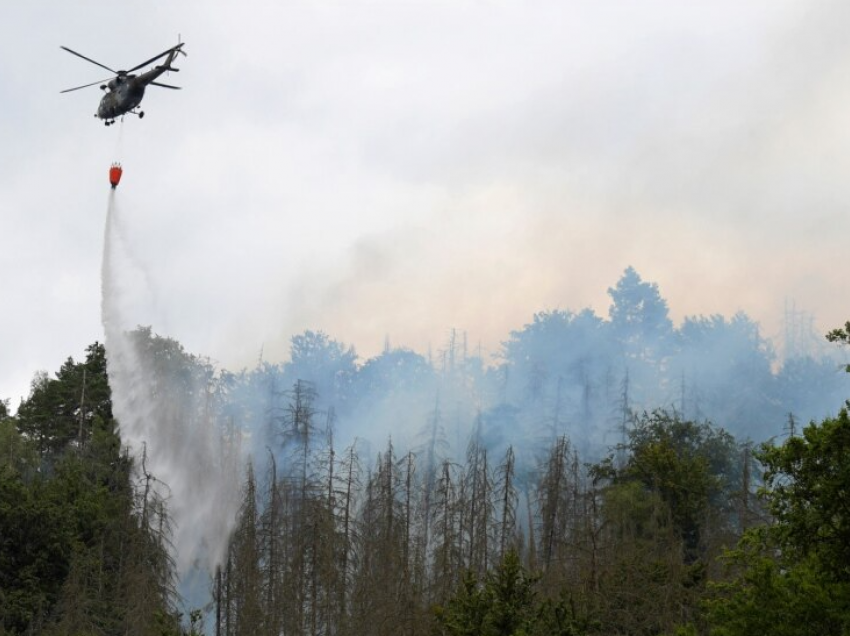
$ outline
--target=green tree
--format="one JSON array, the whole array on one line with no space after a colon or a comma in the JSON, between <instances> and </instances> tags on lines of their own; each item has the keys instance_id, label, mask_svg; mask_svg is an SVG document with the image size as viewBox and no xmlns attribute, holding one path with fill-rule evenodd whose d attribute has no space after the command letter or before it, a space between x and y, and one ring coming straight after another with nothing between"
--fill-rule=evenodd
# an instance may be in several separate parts
<instances>
[{"instance_id":1,"label":"green tree","mask_svg":"<svg viewBox=\"0 0 850 636\"><path fill-rule=\"evenodd\" d=\"M789 635L850 633L850 500L847 489L850 482L850 419L846 408L836 416L806 427L801 437L790 437L780 446L764 445L758 455L765 468L762 496L775 522L749 531L736 549L726 556L734 572L730 580L714 585L714 595L706 603L708 620L715 635L728 636L761 633Z\"/></svg>"},{"instance_id":2,"label":"green tree","mask_svg":"<svg viewBox=\"0 0 850 636\"><path fill-rule=\"evenodd\" d=\"M85 444L95 423L111 420L111 398L106 373L106 353L103 344L96 343L86 348L86 362L78 363L69 357L52 379L45 373L37 375L33 382L30 396L19 407L17 417L19 430L37 443L38 450L44 456L60 454L73 441L78 449Z\"/></svg>"},{"instance_id":3,"label":"green tree","mask_svg":"<svg viewBox=\"0 0 850 636\"><path fill-rule=\"evenodd\" d=\"M68 521L65 503L51 483L41 480L26 485L21 476L4 467L0 471L0 563L0 596L4 600L0 614L3 628L13 633L22 633L32 627L40 626L57 599L63 582L67 575L71 550L72 530Z\"/></svg>"},{"instance_id":4,"label":"green tree","mask_svg":"<svg viewBox=\"0 0 850 636\"><path fill-rule=\"evenodd\" d=\"M614 483L637 482L647 489L658 494L668 506L672 522L683 542L686 561L693 561L704 554L707 547L708 534L717 534L725 523L731 522L731 496L739 481L740 468L738 460L740 453L731 435L706 423L701 424L680 419L663 411L657 411L640 418L630 432L625 465L619 469L611 469ZM613 458L609 459L608 467L613 466Z\"/></svg>"},{"instance_id":5,"label":"green tree","mask_svg":"<svg viewBox=\"0 0 850 636\"><path fill-rule=\"evenodd\" d=\"M145 525L137 511L151 507L132 486L132 460L123 452L112 415L104 346L96 343L87 349L86 361L78 364L69 358L52 380L45 374L38 375L31 396L21 404L17 417L10 416L4 404L0 418L0 633L69 636L79 634L123 634L127 636L154 636L167 624L177 626L172 582L173 570L162 529L167 526L163 502Z\"/></svg>"},{"instance_id":6,"label":"green tree","mask_svg":"<svg viewBox=\"0 0 850 636\"><path fill-rule=\"evenodd\" d=\"M593 623L578 618L568 596L555 600L538 598L537 584L540 577L528 573L522 565L517 552L510 550L505 555L501 562L480 581L471 570L465 574L456 594L443 606L438 606L434 609L435 623L435 633L444 636L577 636L588 633Z\"/></svg>"},{"instance_id":7,"label":"green tree","mask_svg":"<svg viewBox=\"0 0 850 636\"><path fill-rule=\"evenodd\" d=\"M828 341L845 345L850 345L850 321L847 321L843 328L837 328L830 331L826 336ZM844 369L850 374L850 363Z\"/></svg>"},{"instance_id":8,"label":"green tree","mask_svg":"<svg viewBox=\"0 0 850 636\"><path fill-rule=\"evenodd\" d=\"M850 583L850 450L850 418L846 407L840 411L837 417L824 420L820 425L812 424L806 427L800 437L790 437L780 446L765 445L758 455L765 468L765 495L768 509L776 520L772 533L785 554L792 554L801 560L812 557L823 572L833 580Z\"/></svg>"},{"instance_id":9,"label":"green tree","mask_svg":"<svg viewBox=\"0 0 850 636\"><path fill-rule=\"evenodd\" d=\"M672 344L673 328L667 303L660 294L657 284L643 281L634 268L628 267L614 288L609 288L608 293L611 297L612 303L609 309L610 327L624 347L627 356L640 359L657 360L669 353Z\"/></svg>"},{"instance_id":10,"label":"green tree","mask_svg":"<svg viewBox=\"0 0 850 636\"><path fill-rule=\"evenodd\" d=\"M710 596L705 601L707 623L711 636L749 636L755 634L770 634L774 636L807 636L811 634L847 634L850 629L850 586L826 580L817 563L809 558L801 560L785 559L765 528L749 531L735 550L729 552L725 558L734 575L730 580L712 583Z\"/></svg>"}]
</instances>

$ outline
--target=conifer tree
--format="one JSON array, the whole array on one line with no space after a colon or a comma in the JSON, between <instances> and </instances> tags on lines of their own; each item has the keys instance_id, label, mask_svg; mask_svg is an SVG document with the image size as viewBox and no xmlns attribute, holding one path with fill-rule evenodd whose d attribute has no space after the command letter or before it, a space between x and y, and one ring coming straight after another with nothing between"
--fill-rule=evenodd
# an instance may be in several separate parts
<instances>
[{"instance_id":1,"label":"conifer tree","mask_svg":"<svg viewBox=\"0 0 850 636\"><path fill-rule=\"evenodd\" d=\"M516 484L514 448L510 445L507 450L503 462L496 469L497 478L495 486L495 493L499 504L499 512L497 536L498 540L498 557L500 561L509 549L516 549L517 515L518 496Z\"/></svg>"}]
</instances>

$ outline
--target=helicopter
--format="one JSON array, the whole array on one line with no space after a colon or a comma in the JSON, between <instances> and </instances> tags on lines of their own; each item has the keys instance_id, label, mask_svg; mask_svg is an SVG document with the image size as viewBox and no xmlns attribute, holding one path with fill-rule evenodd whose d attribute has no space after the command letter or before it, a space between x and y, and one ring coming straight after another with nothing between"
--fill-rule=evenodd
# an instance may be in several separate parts
<instances>
[{"instance_id":1,"label":"helicopter","mask_svg":"<svg viewBox=\"0 0 850 636\"><path fill-rule=\"evenodd\" d=\"M94 116L103 120L106 126L114 124L116 118L128 113L137 115L140 119L144 117L144 112L136 109L142 101L147 86L152 85L179 91L180 87L154 81L167 70L176 72L180 70L171 66L177 54L188 55L181 49L185 44L181 42L160 54L127 70L116 71L65 46L60 46L63 50L114 73L115 77L60 91L60 93L67 93L98 84L105 93ZM137 75L133 72L167 55L165 62L144 73Z\"/></svg>"}]
</instances>

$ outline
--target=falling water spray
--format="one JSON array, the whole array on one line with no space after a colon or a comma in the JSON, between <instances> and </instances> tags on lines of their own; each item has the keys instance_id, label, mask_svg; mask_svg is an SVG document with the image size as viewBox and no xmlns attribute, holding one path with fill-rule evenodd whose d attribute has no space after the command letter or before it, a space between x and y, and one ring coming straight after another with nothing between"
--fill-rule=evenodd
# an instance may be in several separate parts
<instances>
[{"instance_id":1,"label":"falling water spray","mask_svg":"<svg viewBox=\"0 0 850 636\"><path fill-rule=\"evenodd\" d=\"M101 304L109 378L114 414L119 424L122 440L135 459L136 479L151 486L151 493L166 504L173 528L171 543L184 597L197 596L197 592L188 588L186 581L204 582L203 593L207 592L208 579L197 574L211 573L222 560L235 514L241 462L239 449L225 445L216 421L211 417L205 403L210 397L203 377L186 379L178 385L163 372L161 355L148 331L137 329L140 315L151 312L156 305L151 278L134 253L131 237L124 230L116 191L109 191L103 248Z\"/></svg>"}]
</instances>

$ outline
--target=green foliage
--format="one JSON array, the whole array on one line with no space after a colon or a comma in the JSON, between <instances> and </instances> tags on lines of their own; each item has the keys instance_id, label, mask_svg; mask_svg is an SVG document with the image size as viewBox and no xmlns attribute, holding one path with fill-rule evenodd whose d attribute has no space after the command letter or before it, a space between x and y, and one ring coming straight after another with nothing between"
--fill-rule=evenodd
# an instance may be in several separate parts
<instances>
[{"instance_id":1,"label":"green foliage","mask_svg":"<svg viewBox=\"0 0 850 636\"><path fill-rule=\"evenodd\" d=\"M714 583L711 587L711 594L705 602L706 616L714 636L748 636L752 634L771 634L781 636L806 636L810 634L847 634L850 630L850 587L847 583L830 581L812 558L806 558L800 561L790 561L779 555L768 528L764 527L748 532L737 549L729 553L726 558L730 566L738 572L731 580Z\"/></svg>"},{"instance_id":2,"label":"green foliage","mask_svg":"<svg viewBox=\"0 0 850 636\"><path fill-rule=\"evenodd\" d=\"M52 380L39 375L29 398L21 404L17 416L10 416L5 406L0 414L0 635L45 633L49 636L69 636L77 634L157 634L156 612L174 619L168 587L163 584L163 571L168 571L167 557L160 539L140 524L135 512L139 500L131 485L132 461L123 453L112 416L104 347L96 343L87 349L86 361L78 364L69 358Z\"/></svg>"},{"instance_id":3,"label":"green foliage","mask_svg":"<svg viewBox=\"0 0 850 636\"><path fill-rule=\"evenodd\" d=\"M609 312L612 327L622 334L629 332L645 340L657 339L662 340L671 336L673 329L666 300L661 297L657 284L644 282L634 268L628 267L614 288L608 288L612 301Z\"/></svg>"},{"instance_id":4,"label":"green foliage","mask_svg":"<svg viewBox=\"0 0 850 636\"><path fill-rule=\"evenodd\" d=\"M837 328L830 331L826 337L828 341L841 343L850 345L850 321L847 321L843 328Z\"/></svg>"},{"instance_id":5,"label":"green foliage","mask_svg":"<svg viewBox=\"0 0 850 636\"><path fill-rule=\"evenodd\" d=\"M540 636L583 636L587 634L603 632L600 621L579 614L573 599L564 590L557 600L549 599L544 599L538 607L533 634Z\"/></svg>"},{"instance_id":6,"label":"green foliage","mask_svg":"<svg viewBox=\"0 0 850 636\"><path fill-rule=\"evenodd\" d=\"M59 482L38 478L26 484L21 474L8 466L0 467L0 590L5 600L1 617L4 628L12 633L25 631L28 627L42 620L46 612L56 601L69 567L73 536L73 520L68 516L72 511Z\"/></svg>"},{"instance_id":7,"label":"green foliage","mask_svg":"<svg viewBox=\"0 0 850 636\"><path fill-rule=\"evenodd\" d=\"M40 453L47 459L64 452L72 442L79 446L85 443L92 427L98 422L105 422L112 419L110 394L106 372L106 354L103 344L96 343L87 348L85 362L77 363L71 358L67 359L53 379L44 374L38 375L33 382L31 394L19 407L17 415L17 426L22 433L35 442Z\"/></svg>"},{"instance_id":8,"label":"green foliage","mask_svg":"<svg viewBox=\"0 0 850 636\"><path fill-rule=\"evenodd\" d=\"M683 543L687 560L693 560L704 552L703 535L712 516L728 505L730 493L739 473L737 462L739 452L731 435L706 423L700 424L680 419L663 411L656 411L639 419L629 435L629 441L623 450L628 453L623 468L615 469L612 457L605 465L597 467L597 474L610 476L615 484L636 483L659 496L668 508L671 520Z\"/></svg>"},{"instance_id":9,"label":"green foliage","mask_svg":"<svg viewBox=\"0 0 850 636\"><path fill-rule=\"evenodd\" d=\"M28 475L35 471L39 464L37 451L34 444L18 432L16 420L8 416L0 416L0 474L4 468L11 474Z\"/></svg>"},{"instance_id":10,"label":"green foliage","mask_svg":"<svg viewBox=\"0 0 850 636\"><path fill-rule=\"evenodd\" d=\"M762 633L786 635L850 633L850 511L847 487L850 482L850 419L846 408L836 417L805 427L802 437L791 437L780 446L764 445L758 455L765 468L765 485L762 494L776 523L751 530L727 558L735 573L731 580L713 585L713 596L706 603L707 617L715 635L728 636Z\"/></svg>"},{"instance_id":11,"label":"green foliage","mask_svg":"<svg viewBox=\"0 0 850 636\"><path fill-rule=\"evenodd\" d=\"M594 622L576 617L575 608L566 595L557 600L546 599L538 600L536 586L539 577L527 573L515 551L509 551L498 566L486 575L483 582L479 582L473 573L467 571L456 595L443 607L438 606L433 610L436 621L435 632L442 636L578 636L589 633Z\"/></svg>"},{"instance_id":12,"label":"green foliage","mask_svg":"<svg viewBox=\"0 0 850 636\"><path fill-rule=\"evenodd\" d=\"M474 636L483 633L483 627L488 608L488 601L475 576L471 571L466 571L456 596L449 600L445 607L439 605L433 609L438 626L436 633L448 636Z\"/></svg>"},{"instance_id":13,"label":"green foliage","mask_svg":"<svg viewBox=\"0 0 850 636\"><path fill-rule=\"evenodd\" d=\"M778 522L771 530L783 552L801 558L813 558L822 570L838 581L850 582L850 450L850 417L846 408L840 411L837 417L824 420L821 424L811 424L804 429L801 437L791 437L781 446L764 445L758 457L765 466L765 496L769 510Z\"/></svg>"},{"instance_id":14,"label":"green foliage","mask_svg":"<svg viewBox=\"0 0 850 636\"><path fill-rule=\"evenodd\" d=\"M843 328L837 328L830 331L826 336L828 341L845 345L850 345L850 321L847 321ZM844 369L850 374L850 363Z\"/></svg>"}]
</instances>

